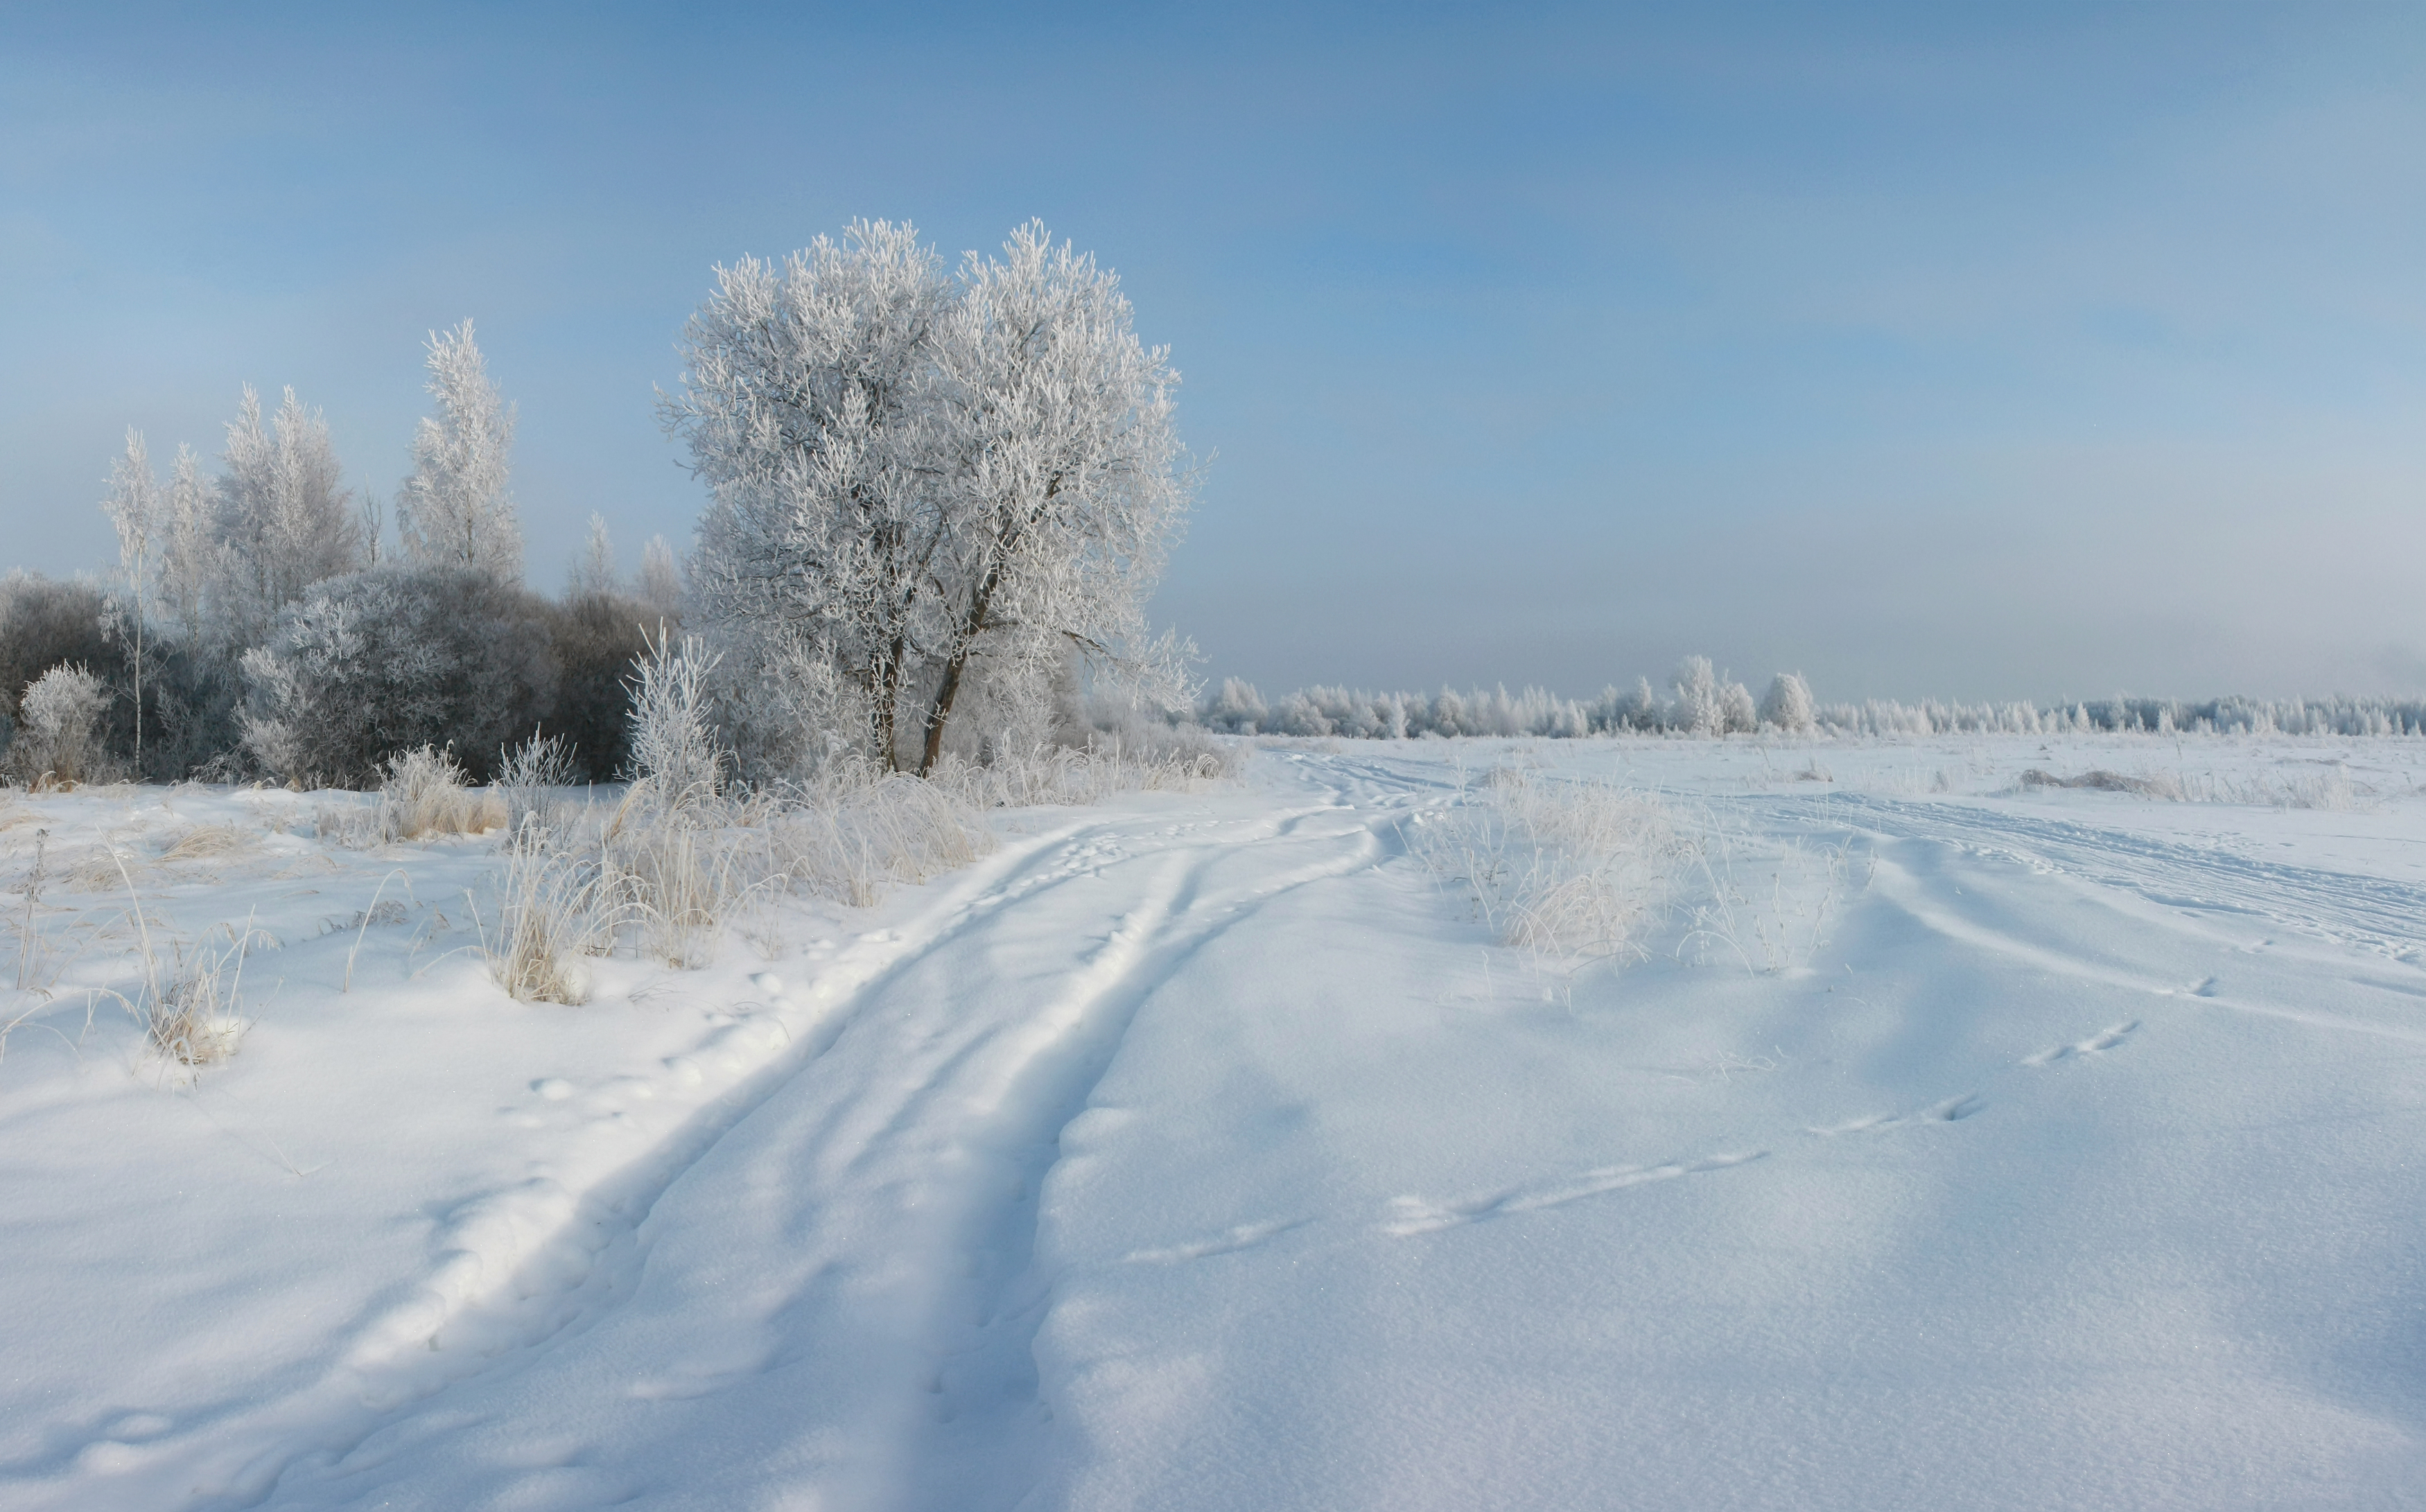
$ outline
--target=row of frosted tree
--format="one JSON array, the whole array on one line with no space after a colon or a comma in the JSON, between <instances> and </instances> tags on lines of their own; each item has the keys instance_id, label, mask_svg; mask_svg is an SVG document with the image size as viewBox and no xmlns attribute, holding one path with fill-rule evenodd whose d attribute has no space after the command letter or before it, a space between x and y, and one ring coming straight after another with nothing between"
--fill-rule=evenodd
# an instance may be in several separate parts
<instances>
[{"instance_id":1,"label":"row of frosted tree","mask_svg":"<svg viewBox=\"0 0 2426 1512\"><path fill-rule=\"evenodd\" d=\"M2041 707L2031 702L1894 701L1819 703L1801 674L1779 673L1757 700L1745 685L1713 670L1707 658L1690 657L1677 669L1664 697L1644 678L1629 692L1611 686L1592 700L1564 698L1538 688L1375 693L1318 684L1270 700L1250 684L1230 678L1200 699L1193 716L1207 728L1232 733L1378 738L1480 736L1564 738L1625 733L1713 737L1740 733L1842 737L1928 736L1964 733L2041 735L2131 732L2366 736L2426 734L2426 699L2367 698L2266 700L2237 697L2197 700L2117 697Z\"/></svg>"}]
</instances>

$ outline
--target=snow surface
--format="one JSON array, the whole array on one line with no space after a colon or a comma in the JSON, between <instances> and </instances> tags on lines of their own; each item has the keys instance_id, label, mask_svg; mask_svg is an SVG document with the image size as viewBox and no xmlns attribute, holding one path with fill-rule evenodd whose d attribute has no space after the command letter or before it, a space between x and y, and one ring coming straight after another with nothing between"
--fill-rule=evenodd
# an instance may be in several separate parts
<instances>
[{"instance_id":1,"label":"snow surface","mask_svg":"<svg viewBox=\"0 0 2426 1512\"><path fill-rule=\"evenodd\" d=\"M16 886L46 828L49 999L8 993L0 1076L0 1506L554 1508L2267 1507L2426 1505L2426 744L2095 738L1780 746L1659 740L1307 744L1259 752L1244 785L998 816L998 852L866 912L787 901L748 923L703 972L607 959L586 1007L512 1004L467 945L496 855L486 840L343 851L311 838L323 796L180 787L0 800L0 873ZM1643 961L1579 965L1495 946L1465 891L1410 846L1502 762L1659 788L1706 847ZM163 1067L102 987L133 989L133 921L105 840L121 847L155 942L250 920L278 939L247 960L241 1050L195 1077ZM2015 785L2028 770L2218 773L2250 791L2330 770L2355 809L2310 811Z\"/></svg>"}]
</instances>

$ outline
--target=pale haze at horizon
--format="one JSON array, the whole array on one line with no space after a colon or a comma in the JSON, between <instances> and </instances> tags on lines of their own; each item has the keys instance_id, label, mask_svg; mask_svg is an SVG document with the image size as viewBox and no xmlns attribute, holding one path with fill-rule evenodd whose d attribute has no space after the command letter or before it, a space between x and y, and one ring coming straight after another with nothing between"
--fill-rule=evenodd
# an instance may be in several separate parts
<instances>
[{"instance_id":1,"label":"pale haze at horizon","mask_svg":"<svg viewBox=\"0 0 2426 1512\"><path fill-rule=\"evenodd\" d=\"M1208 461L1195 517L1154 611L1199 641L1209 675L1403 687L1503 682L1585 694L1702 651L1751 682L1799 667L1823 699L2426 691L2426 618L2412 584L2426 523L2426 12L2196 8L1963 18L1917 8L1244 9L1200 17L782 8L520 8L506 17L439 6L380 20L261 8L212 27L173 10L12 9L0 20L0 568L102 569L113 549L94 502L125 425L215 457L244 381L325 408L352 485L390 495L405 471L426 333L469 315L521 421L516 476L535 587L556 588L593 508L609 520L629 570L650 533L684 539L701 498L653 419L654 390L679 382L673 338L722 260L782 254L860 216L910 218L950 258L1034 215L1122 274L1144 338L1173 347L1185 438Z\"/></svg>"}]
</instances>

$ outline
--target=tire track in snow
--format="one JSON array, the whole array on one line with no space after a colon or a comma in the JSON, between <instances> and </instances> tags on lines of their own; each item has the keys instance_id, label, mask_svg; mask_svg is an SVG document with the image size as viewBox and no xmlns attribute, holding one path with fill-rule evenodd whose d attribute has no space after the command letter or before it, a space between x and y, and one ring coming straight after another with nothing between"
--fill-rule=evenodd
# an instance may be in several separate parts
<instances>
[{"instance_id":1,"label":"tire track in snow","mask_svg":"<svg viewBox=\"0 0 2426 1512\"><path fill-rule=\"evenodd\" d=\"M935 906L902 925L867 936L820 965L799 1015L751 1025L778 1032L757 1041L758 1066L603 1179L576 1191L545 1178L463 1195L444 1207L429 1270L388 1295L394 1299L345 1327L332 1349L293 1383L264 1393L236 1385L215 1409L186 1414L178 1432L130 1451L113 1481L125 1504L252 1507L273 1499L292 1468L334 1466L369 1438L424 1409L441 1392L523 1368L532 1358L608 1318L629 1297L649 1256L643 1229L659 1201L756 1110L817 1062L885 988L930 956L1036 894L1102 867L1106 845L1159 822L1150 817L1091 813L1004 849L935 884ZM1244 829L1274 830L1323 810L1304 807L1259 816Z\"/></svg>"},{"instance_id":2,"label":"tire track in snow","mask_svg":"<svg viewBox=\"0 0 2426 1512\"><path fill-rule=\"evenodd\" d=\"M1867 799L1862 803L1891 822L1864 827L1873 837L1953 845L1975 854L2001 857L2182 911L2244 913L2325 941L2369 951L2410 965L2426 959L2426 890L2365 876L2285 866L2060 820L2046 822L1958 805L1925 805ZM1943 936L2048 973L2307 1026L2426 1045L2426 1025L2369 1021L2320 1008L2260 1002L2223 993L2212 976L2193 985L2075 956L2012 935L1961 913L1908 866L1882 855L1875 858L1871 885L1917 922ZM2289 907L2274 901L2278 887Z\"/></svg>"},{"instance_id":3,"label":"tire track in snow","mask_svg":"<svg viewBox=\"0 0 2426 1512\"><path fill-rule=\"evenodd\" d=\"M216 1426L251 1447L241 1464L220 1463L211 1505L347 1499L353 1468L376 1470L385 1455L364 1445L444 1415L438 1409L475 1386L510 1390L575 1339L610 1327L643 1282L664 1235L651 1222L669 1194L683 1194L732 1150L734 1133L763 1124L770 1106L830 1081L841 1094L803 1109L790 1154L812 1169L805 1201L821 1214L855 1202L865 1217L923 1205L925 1216L903 1237L985 1259L930 1268L929 1281L955 1274L919 1303L930 1364L914 1401L900 1391L885 1480L897 1490L932 1481L934 1471L987 1461L999 1472L1032 1425L1019 1413L979 1409L1017 1403L1022 1376L1032 1406L1035 1378L1028 1354L1050 1279L1030 1276L1038 1192L1061 1128L1077 1115L1116 1052L1129 1021L1186 956L1285 891L1368 867L1383 847L1373 825L1336 803L1294 806L1217 825L1172 826L1164 815L1115 815L1067 826L948 882L937 907L903 928L907 937L844 956L826 967L820 1008L767 1067L660 1140L648 1153L585 1193L531 1195L552 1236L531 1247L544 1252L479 1293L435 1307L427 1297L365 1327L344 1369L266 1411ZM1072 973L1063 958L1020 1012L991 1016L956 1012L953 993L933 991L935 974L985 961L995 939L1035 912L1058 918L1062 902L1110 874L1149 873L1142 891L1119 876L1104 886L1125 904ZM729 1370L674 1371L633 1387L635 1398L707 1395L776 1366L801 1363L815 1343L798 1343ZM1260 863L1244 886L1214 886L1214 872L1243 851L1314 848L1317 859L1278 867ZM803 1075L853 1041L882 1042L875 1059L889 1074ZM981 1455L952 1451L969 1425L996 1440ZM815 1311L833 1274L813 1278L799 1301ZM932 1504L969 1505L964 1483L931 1497ZM944 1173L914 1204L903 1196L922 1177ZM477 1351L436 1348L427 1341L462 1339ZM452 1261L457 1279L478 1278L479 1267Z\"/></svg>"},{"instance_id":4,"label":"tire track in snow","mask_svg":"<svg viewBox=\"0 0 2426 1512\"><path fill-rule=\"evenodd\" d=\"M1855 793L1763 806L1783 812L1807 812L1816 800L1844 821L1900 838L1941 840L1981 852L2004 854L2101 885L2131 892L2156 904L2187 910L2242 914L2337 942L2354 944L2405 962L2426 961L2426 888L2365 875L2296 866L2102 828L2067 818L2023 815L1958 803L1914 803Z\"/></svg>"},{"instance_id":5,"label":"tire track in snow","mask_svg":"<svg viewBox=\"0 0 2426 1512\"><path fill-rule=\"evenodd\" d=\"M1084 1112L1141 1007L1203 947L1288 893L1368 869L1384 848L1373 823L1333 813L1330 828L1317 828L1318 814L1291 820L1263 844L1316 848L1316 858L1232 888L1214 887L1212 874L1237 856L1228 849L1184 858L1176 866L1158 857L1134 863L1152 867L1142 904L1129 911L1052 1003L1009 1034L1001 1065L969 1072L981 1086L970 1103L991 1126L957 1137L989 1146L999 1164L994 1182L974 1182L955 1247L982 1257L967 1288L942 1287L929 1304L935 1374L925 1385L932 1409L903 1438L891 1482L905 1505L960 1509L1013 1503L1032 1479L1047 1420L1039 1405L1032 1346L1050 1302L1053 1279L1033 1267L1041 1199L1065 1128ZM1250 1247L1292 1225L1251 1225L1182 1255L1140 1257L1167 1261ZM990 1198L1008 1173L1011 1201Z\"/></svg>"}]
</instances>

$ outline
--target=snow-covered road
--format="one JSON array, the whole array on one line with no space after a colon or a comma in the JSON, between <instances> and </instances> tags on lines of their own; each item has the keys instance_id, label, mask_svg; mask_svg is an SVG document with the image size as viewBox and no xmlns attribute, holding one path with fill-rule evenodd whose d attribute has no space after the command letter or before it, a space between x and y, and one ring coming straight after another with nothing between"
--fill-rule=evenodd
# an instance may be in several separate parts
<instances>
[{"instance_id":1,"label":"snow-covered road","mask_svg":"<svg viewBox=\"0 0 2426 1512\"><path fill-rule=\"evenodd\" d=\"M1492 945L1464 894L1408 851L1414 818L1455 800L1463 777L1438 745L1264 751L1246 788L1055 813L982 861L840 931L803 914L758 958L699 973L631 973L581 1011L511 1007L458 974L448 1025L508 1015L495 1043L397 1035L376 1049L434 1064L329 1066L301 1005L186 1099L258 1108L311 1077L338 1077L362 1110L441 1102L468 1053L509 1063L416 1149L325 1134L326 1166L235 1180L241 1141L191 1141L179 1180L233 1207L173 1285L133 1280L160 1201L111 1195L105 1156L67 1152L98 1125L182 1097L15 1048L0 1069L0 1136L18 1209L0 1235L26 1308L1 1325L0 1506L1097 1508L2383 1506L2426 1502L2426 897L2412 812L2278 813L2074 794L1943 800L1827 791L1703 795L1739 927L1803 941L1778 972L1688 941L1687 908L1645 963L1572 971ZM319 1232L311 1327L276 1313L308 1268L241 1243L303 1208ZM1624 767L1620 743L1519 751L1564 775ZM399 974L382 1013L401 1016L429 992ZM290 939L290 977L330 969ZM166 1375L147 1350L208 1363Z\"/></svg>"}]
</instances>

